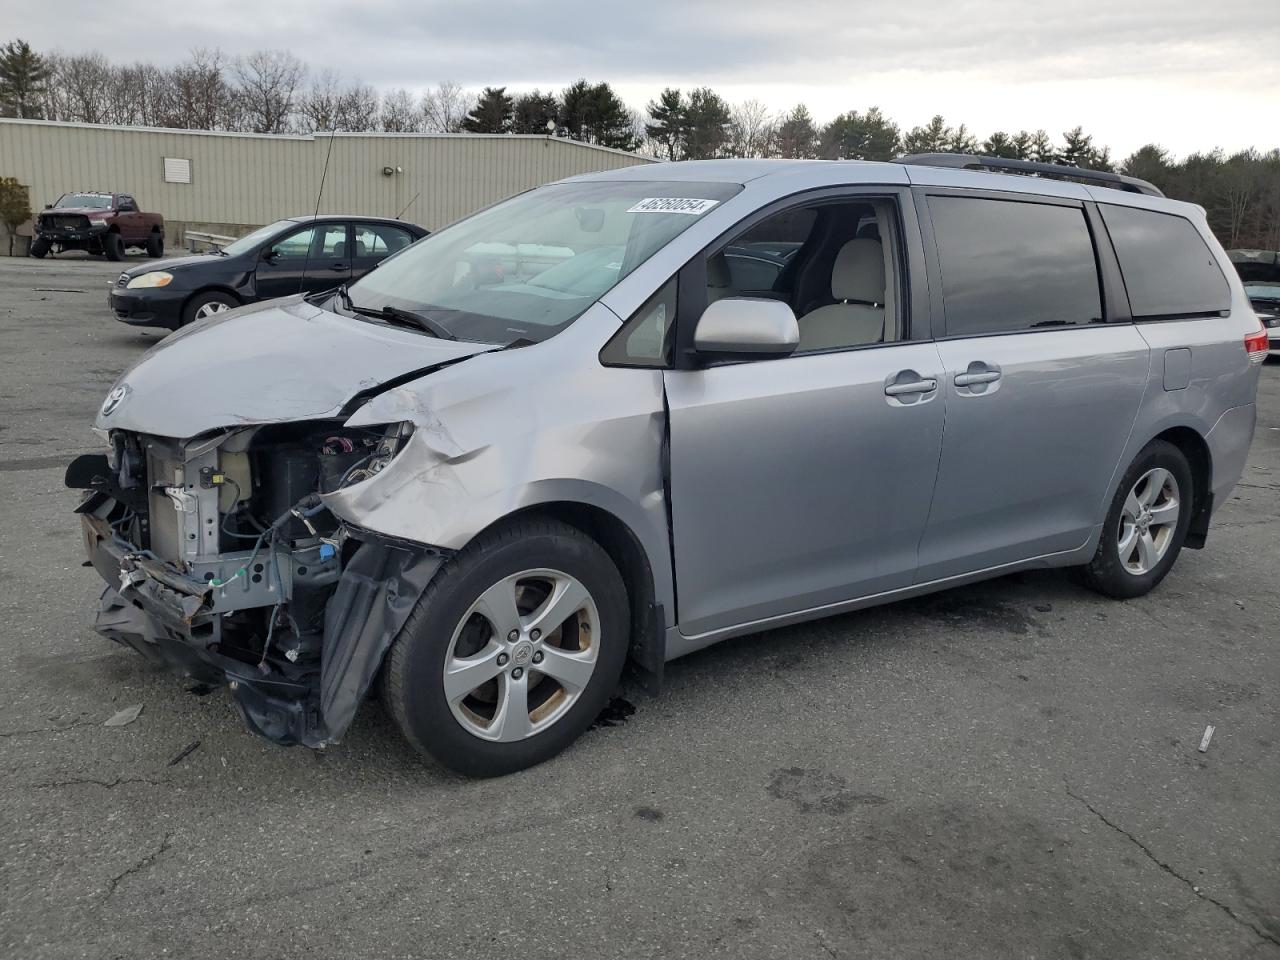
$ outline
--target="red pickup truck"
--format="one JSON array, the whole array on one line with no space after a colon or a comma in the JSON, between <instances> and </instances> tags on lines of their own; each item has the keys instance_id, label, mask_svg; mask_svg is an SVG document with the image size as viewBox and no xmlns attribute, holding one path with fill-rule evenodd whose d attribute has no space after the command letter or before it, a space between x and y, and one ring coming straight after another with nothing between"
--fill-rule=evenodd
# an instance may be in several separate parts
<instances>
[{"instance_id":1,"label":"red pickup truck","mask_svg":"<svg viewBox=\"0 0 1280 960\"><path fill-rule=\"evenodd\" d=\"M30 255L42 259L47 253L76 249L85 250L92 254L104 255L111 261L120 261L127 247L144 248L150 257L161 257L164 252L164 220L159 214L141 212L132 195L119 193L78 192L65 194L55 203L47 206L36 219Z\"/></svg>"}]
</instances>

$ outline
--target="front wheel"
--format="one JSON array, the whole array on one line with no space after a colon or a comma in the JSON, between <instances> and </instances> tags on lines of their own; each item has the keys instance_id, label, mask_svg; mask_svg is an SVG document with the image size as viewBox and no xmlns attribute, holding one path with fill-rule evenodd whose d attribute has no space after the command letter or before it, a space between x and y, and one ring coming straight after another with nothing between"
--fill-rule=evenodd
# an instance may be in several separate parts
<instances>
[{"instance_id":1,"label":"front wheel","mask_svg":"<svg viewBox=\"0 0 1280 960\"><path fill-rule=\"evenodd\" d=\"M183 311L182 322L184 326L230 310L241 304L229 294L218 291L206 291L197 294L186 304Z\"/></svg>"},{"instance_id":2,"label":"front wheel","mask_svg":"<svg viewBox=\"0 0 1280 960\"><path fill-rule=\"evenodd\" d=\"M1124 599L1142 596L1158 585L1172 567L1184 543L1193 508L1193 477L1187 458L1178 447L1165 441L1155 439L1143 449L1122 478L1104 523L1103 532L1093 559L1081 571L1085 583L1097 592L1115 598Z\"/></svg>"},{"instance_id":3,"label":"front wheel","mask_svg":"<svg viewBox=\"0 0 1280 960\"><path fill-rule=\"evenodd\" d=\"M618 685L628 646L629 618L626 587L606 551L574 527L548 520L527 520L484 534L442 567L417 604L388 655L384 676L383 698L409 744L457 772L477 776L504 775L539 763L562 751L589 727Z\"/></svg>"},{"instance_id":4,"label":"front wheel","mask_svg":"<svg viewBox=\"0 0 1280 960\"><path fill-rule=\"evenodd\" d=\"M29 249L29 255L35 258L42 259L50 252L51 244L48 240L41 238L35 238L31 243Z\"/></svg>"},{"instance_id":5,"label":"front wheel","mask_svg":"<svg viewBox=\"0 0 1280 960\"><path fill-rule=\"evenodd\" d=\"M103 238L103 248L106 258L110 261L121 261L124 257L124 246L121 236L117 233L107 233Z\"/></svg>"}]
</instances>

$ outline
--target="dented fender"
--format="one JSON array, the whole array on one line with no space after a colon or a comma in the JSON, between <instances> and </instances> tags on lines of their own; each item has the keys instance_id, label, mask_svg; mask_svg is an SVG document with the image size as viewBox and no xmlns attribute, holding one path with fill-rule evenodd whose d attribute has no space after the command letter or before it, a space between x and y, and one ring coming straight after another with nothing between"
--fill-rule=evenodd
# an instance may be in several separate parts
<instances>
[{"instance_id":1,"label":"dented fender","mask_svg":"<svg viewBox=\"0 0 1280 960\"><path fill-rule=\"evenodd\" d=\"M605 368L593 350L575 349L571 341L582 338L601 344L618 328L618 318L598 304L560 335L535 346L484 354L383 392L363 405L346 423L352 427L410 421L415 427L407 442L386 467L369 478L321 497L338 518L379 534L452 550L461 549L478 533L507 516L541 504L566 502L590 505L612 514L632 531L646 553L653 573L656 602L672 615L675 611L662 455L666 423L660 370Z\"/></svg>"}]
</instances>

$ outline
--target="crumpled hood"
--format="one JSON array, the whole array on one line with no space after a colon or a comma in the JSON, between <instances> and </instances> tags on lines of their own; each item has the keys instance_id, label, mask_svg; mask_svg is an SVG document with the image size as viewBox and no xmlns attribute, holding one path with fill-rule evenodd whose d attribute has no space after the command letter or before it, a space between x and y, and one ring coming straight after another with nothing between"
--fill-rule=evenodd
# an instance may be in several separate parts
<instances>
[{"instance_id":1,"label":"crumpled hood","mask_svg":"<svg viewBox=\"0 0 1280 960\"><path fill-rule=\"evenodd\" d=\"M425 373L434 367L494 349L490 344L441 340L417 332L338 315L311 305L298 296L239 308L181 329L150 349L118 381L97 414L96 426L103 429L122 429L178 439L189 438L218 428L335 417L353 396L407 375Z\"/></svg>"}]
</instances>

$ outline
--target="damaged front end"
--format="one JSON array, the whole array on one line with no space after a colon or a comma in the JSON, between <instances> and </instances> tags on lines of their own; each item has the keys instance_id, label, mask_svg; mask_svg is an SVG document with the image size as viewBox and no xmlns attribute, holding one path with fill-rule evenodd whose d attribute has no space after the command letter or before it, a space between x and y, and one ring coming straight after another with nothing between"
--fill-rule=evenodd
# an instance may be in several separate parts
<instances>
[{"instance_id":1,"label":"damaged front end","mask_svg":"<svg viewBox=\"0 0 1280 960\"><path fill-rule=\"evenodd\" d=\"M385 653L445 556L441 550L398 541L344 524L324 507L321 496L371 478L396 456L412 429L410 424L350 428L336 419L262 424L215 430L185 442L123 429L110 430L110 455L83 455L68 467L66 485L89 491L78 508L89 561L107 581L94 627L103 635L204 682L227 683L247 726L276 743L321 747L342 737L377 673Z\"/></svg>"}]
</instances>

